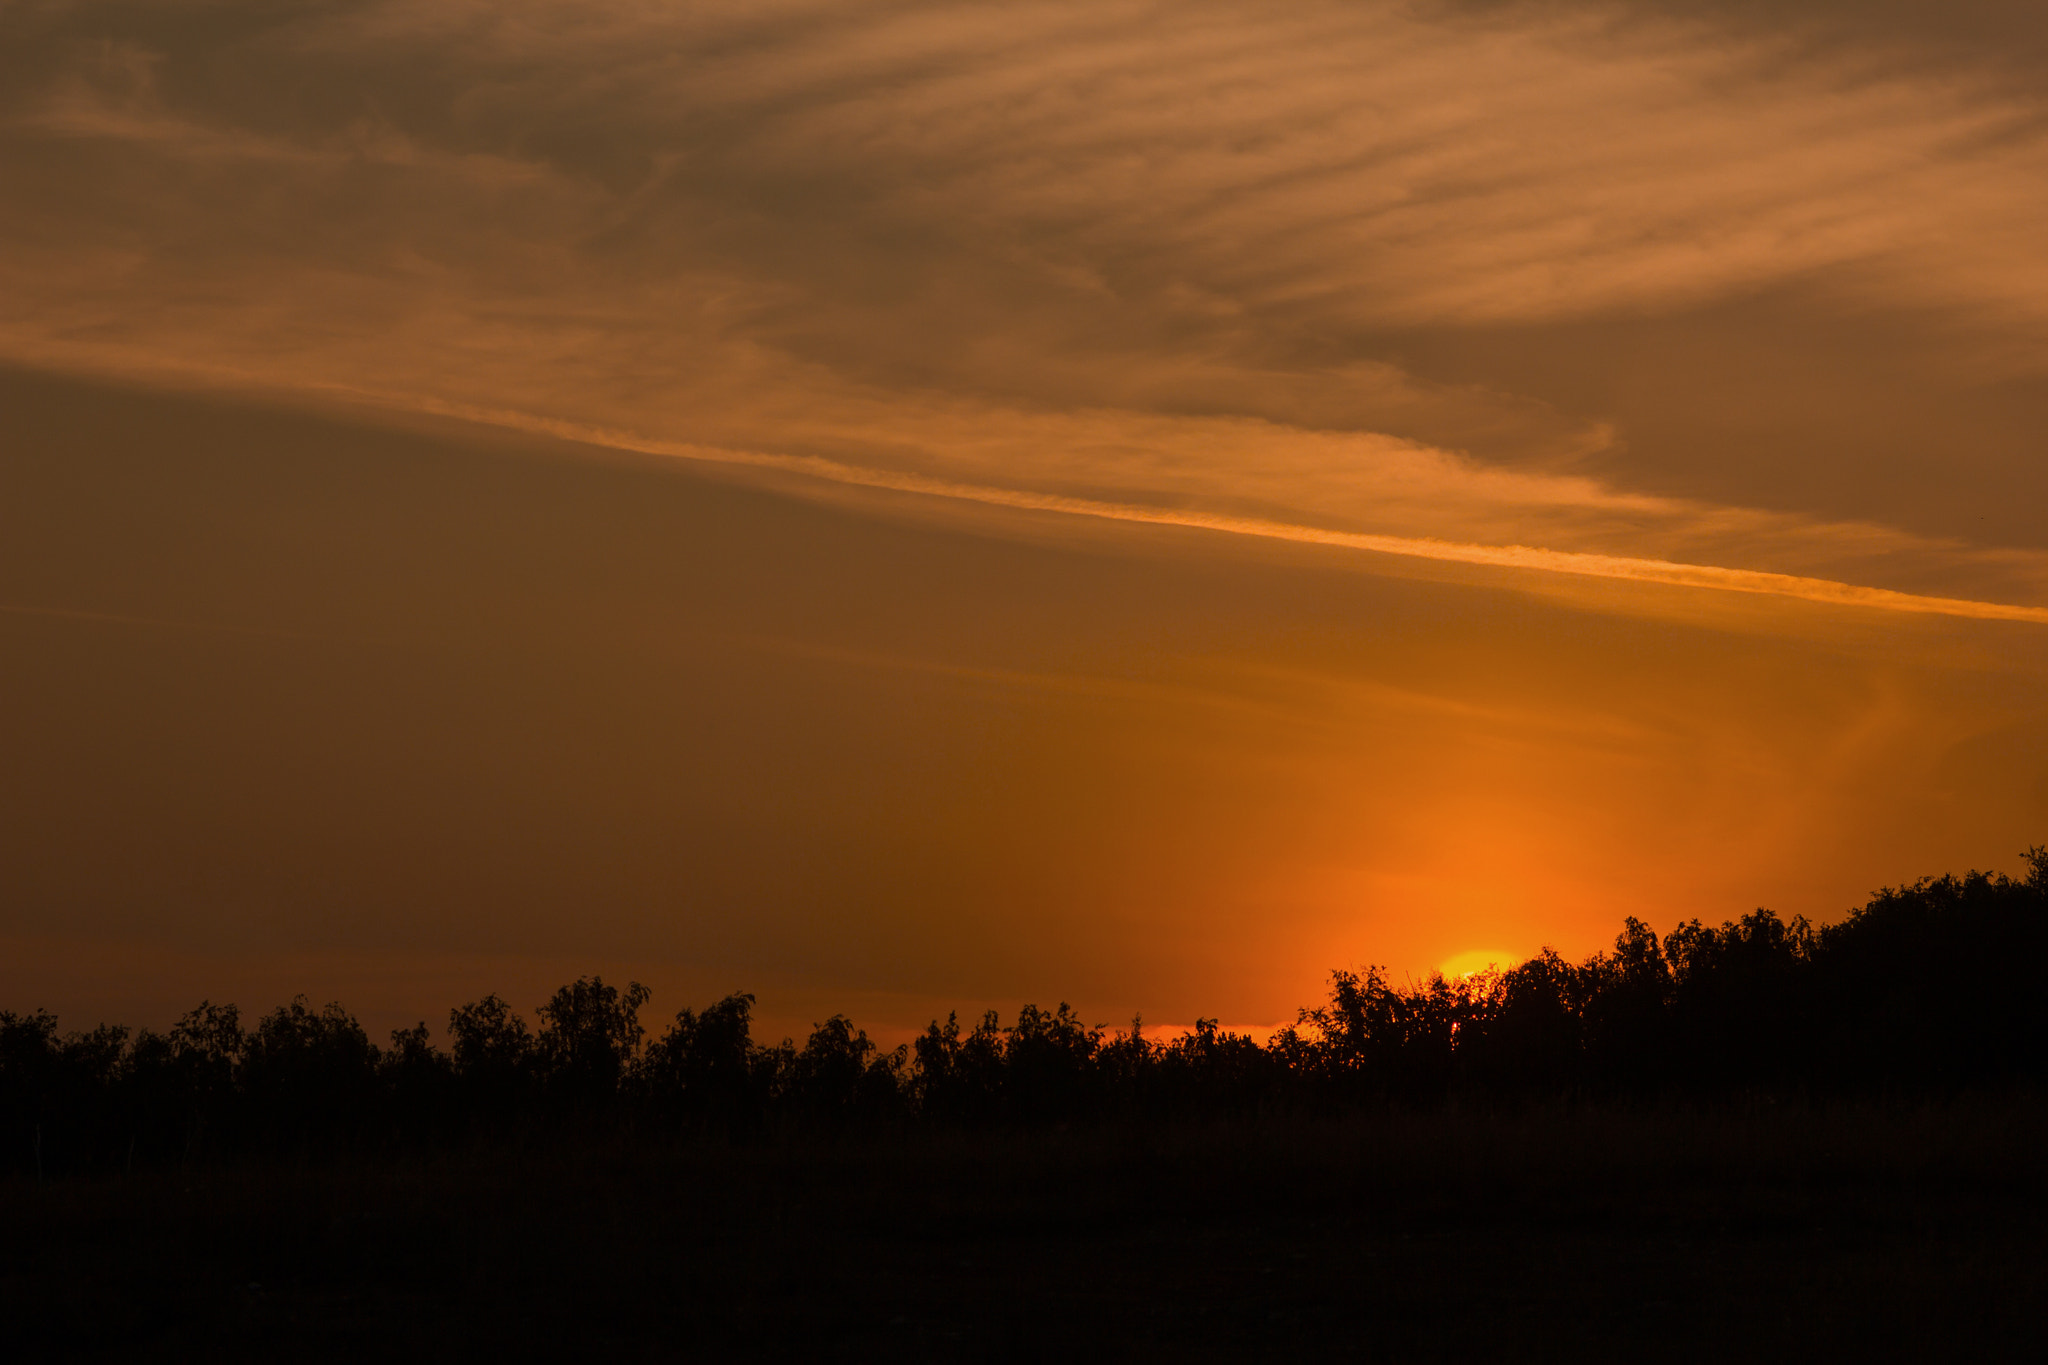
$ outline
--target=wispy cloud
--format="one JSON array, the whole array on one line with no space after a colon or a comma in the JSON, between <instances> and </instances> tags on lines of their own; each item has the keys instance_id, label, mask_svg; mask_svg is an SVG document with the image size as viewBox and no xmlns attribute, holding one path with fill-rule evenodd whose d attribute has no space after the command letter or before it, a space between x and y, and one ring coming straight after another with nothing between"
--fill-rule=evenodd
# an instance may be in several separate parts
<instances>
[{"instance_id":1,"label":"wispy cloud","mask_svg":"<svg viewBox=\"0 0 2048 1365\"><path fill-rule=\"evenodd\" d=\"M798 474L825 481L1019 509L1317 545L1383 555L1792 598L1816 603L1902 612L2048 624L2048 608L1924 595L1795 575L1635 557L1563 551L1520 545L1488 545L1344 531L1268 519L1127 503L969 483L904 472L858 466L814 456L782 456L651 440L612 430L592 429L500 411L441 408L444 413L612 448Z\"/></svg>"},{"instance_id":2,"label":"wispy cloud","mask_svg":"<svg viewBox=\"0 0 2048 1365\"><path fill-rule=\"evenodd\" d=\"M1584 8L1190 4L606 4L365 1L294 15L256 4L215 6L203 40L180 27L178 6L27 7L5 16L13 93L0 139L0 353L31 363L209 375L291 391L338 390L644 449L771 465L827 479L1112 520L1188 526L1395 554L1915 610L2039 620L2048 564L2035 549L1998 549L1801 512L1717 505L1590 477L1580 462L1627 435L1522 394L1419 378L1375 338L1391 328L1506 327L1674 308L1800 278L1848 303L1943 309L2007 367L2038 374L2048 354L2048 140L2043 105L1961 68L1898 65L1880 48L1820 52L1740 31Z\"/></svg>"}]
</instances>

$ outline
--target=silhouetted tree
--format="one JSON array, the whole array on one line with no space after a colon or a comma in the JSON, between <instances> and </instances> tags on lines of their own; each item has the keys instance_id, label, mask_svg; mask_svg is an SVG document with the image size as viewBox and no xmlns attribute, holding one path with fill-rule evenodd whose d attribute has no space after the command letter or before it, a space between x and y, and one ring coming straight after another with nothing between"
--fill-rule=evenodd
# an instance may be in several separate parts
<instances>
[{"instance_id":1,"label":"silhouetted tree","mask_svg":"<svg viewBox=\"0 0 2048 1365\"><path fill-rule=\"evenodd\" d=\"M1092 1064L1105 1032L1100 1027L1087 1027L1064 1001L1051 1013L1028 1004L1020 1009L1016 1025L1009 1031L1006 1048L1006 1103L1011 1117L1027 1121L1071 1119L1086 1109L1094 1098Z\"/></svg>"},{"instance_id":2,"label":"silhouetted tree","mask_svg":"<svg viewBox=\"0 0 2048 1365\"><path fill-rule=\"evenodd\" d=\"M0 1116L4 1116L5 1165L33 1173L39 1180L45 1173L44 1144L46 1124L50 1121L56 1055L56 1018L42 1009L23 1015L0 1011Z\"/></svg>"},{"instance_id":3,"label":"silhouetted tree","mask_svg":"<svg viewBox=\"0 0 2048 1365\"><path fill-rule=\"evenodd\" d=\"M635 1074L636 1087L647 1105L662 1118L698 1128L709 1127L728 1134L752 1129L759 1121L762 1098L756 1083L750 1032L754 995L737 992L697 1013L686 1007L678 1012L670 1028L647 1047Z\"/></svg>"},{"instance_id":4,"label":"silhouetted tree","mask_svg":"<svg viewBox=\"0 0 2048 1365\"><path fill-rule=\"evenodd\" d=\"M246 1041L237 1007L231 1004L217 1006L206 1000L178 1020L169 1033L168 1075L158 1079L158 1092L172 1098L182 1111L185 1156L200 1156L207 1148L209 1128L230 1127L238 1094L237 1069Z\"/></svg>"},{"instance_id":5,"label":"silhouetted tree","mask_svg":"<svg viewBox=\"0 0 2048 1365\"><path fill-rule=\"evenodd\" d=\"M1819 933L1812 995L1830 1078L1881 1089L1942 1089L2042 1075L2048 1068L2048 1024L2030 977L1986 973L1990 962L2036 962L2048 944L2048 849L2028 850L2029 875L2023 882L1977 871L1879 891L1863 908Z\"/></svg>"},{"instance_id":6,"label":"silhouetted tree","mask_svg":"<svg viewBox=\"0 0 2048 1365\"><path fill-rule=\"evenodd\" d=\"M1280 1053L1270 1052L1247 1035L1222 1030L1215 1018L1197 1018L1192 1031L1162 1047L1148 1050L1145 1059L1154 1073L1150 1109L1180 1116L1243 1117L1279 1099L1275 1082L1285 1068ZM1124 1035L1105 1044L1098 1055L1114 1059L1126 1044ZM1136 1021L1129 1039L1137 1040Z\"/></svg>"},{"instance_id":7,"label":"silhouetted tree","mask_svg":"<svg viewBox=\"0 0 2048 1365\"><path fill-rule=\"evenodd\" d=\"M620 1084L637 1055L644 1032L638 1021L638 1012L651 993L636 981L622 991L593 976L562 987L538 1010L540 1023L534 1050L547 1088L557 1100L579 1109L608 1107L618 1095Z\"/></svg>"},{"instance_id":8,"label":"silhouetted tree","mask_svg":"<svg viewBox=\"0 0 2048 1365\"><path fill-rule=\"evenodd\" d=\"M943 1028L934 1022L914 1044L915 1077L912 1084L920 1109L929 1116L953 1122L986 1123L997 1116L1006 1091L1007 1035L996 1011L988 1010L970 1031L963 1036L954 1013Z\"/></svg>"},{"instance_id":9,"label":"silhouetted tree","mask_svg":"<svg viewBox=\"0 0 2048 1365\"><path fill-rule=\"evenodd\" d=\"M448 1028L457 1093L465 1119L473 1132L478 1126L499 1132L515 1121L529 1101L534 1088L533 1043L526 1022L501 998L493 994L451 1010Z\"/></svg>"},{"instance_id":10,"label":"silhouetted tree","mask_svg":"<svg viewBox=\"0 0 2048 1365\"><path fill-rule=\"evenodd\" d=\"M1787 925L1768 909L1759 909L1715 930L1692 920L1675 928L1663 942L1673 973L1674 1066L1678 1068L1685 1088L1718 1091L1769 1087L1808 1070L1800 1053L1809 1041L1797 991L1801 969L1809 963L1815 941L1803 917Z\"/></svg>"},{"instance_id":11,"label":"silhouetted tree","mask_svg":"<svg viewBox=\"0 0 2048 1365\"><path fill-rule=\"evenodd\" d=\"M1671 1039L1671 1008L1676 984L1658 936L1644 922L1629 916L1611 954L1595 955L1581 971L1586 979L1583 1033L1589 1083L1600 1093L1643 1095L1673 1084L1678 1079L1665 1074Z\"/></svg>"},{"instance_id":12,"label":"silhouetted tree","mask_svg":"<svg viewBox=\"0 0 2048 1365\"><path fill-rule=\"evenodd\" d=\"M816 1027L802 1049L786 1051L782 1059L781 1092L795 1120L815 1126L841 1127L856 1120L874 1121L896 1117L902 1111L909 1049L901 1048L883 1053L842 1015L836 1015Z\"/></svg>"},{"instance_id":13,"label":"silhouetted tree","mask_svg":"<svg viewBox=\"0 0 2048 1365\"><path fill-rule=\"evenodd\" d=\"M1580 1083L1584 1059L1584 1016L1589 984L1582 970L1564 961L1553 949L1545 948L1532 958L1504 972L1487 972L1463 982L1463 1009L1457 1036L1461 1080L1470 1086L1520 1098L1569 1092Z\"/></svg>"},{"instance_id":14,"label":"silhouetted tree","mask_svg":"<svg viewBox=\"0 0 2048 1365\"><path fill-rule=\"evenodd\" d=\"M376 1105L379 1052L354 1017L336 1002L314 1012L301 995L262 1018L244 1040L240 1080L256 1142L269 1149L345 1144Z\"/></svg>"},{"instance_id":15,"label":"silhouetted tree","mask_svg":"<svg viewBox=\"0 0 2048 1365\"><path fill-rule=\"evenodd\" d=\"M1409 1024L1419 1002L1404 997L1389 985L1382 968L1370 965L1363 974L1341 969L1332 973L1329 1003L1300 1011L1298 1025L1316 1030L1316 1046L1303 1058L1344 1096L1386 1098L1401 1091L1410 1066L1405 1054L1410 1038Z\"/></svg>"},{"instance_id":16,"label":"silhouetted tree","mask_svg":"<svg viewBox=\"0 0 2048 1365\"><path fill-rule=\"evenodd\" d=\"M410 1028L392 1030L390 1046L383 1052L378 1072L388 1112L388 1131L396 1140L412 1146L446 1136L453 1126L455 1073L451 1057L433 1047L429 1027L422 1021Z\"/></svg>"}]
</instances>

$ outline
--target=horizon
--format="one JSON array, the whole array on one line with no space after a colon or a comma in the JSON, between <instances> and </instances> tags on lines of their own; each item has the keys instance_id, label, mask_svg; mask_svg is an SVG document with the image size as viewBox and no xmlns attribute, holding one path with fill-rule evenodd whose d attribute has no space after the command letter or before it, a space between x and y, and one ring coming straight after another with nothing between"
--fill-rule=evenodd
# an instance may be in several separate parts
<instances>
[{"instance_id":1,"label":"horizon","mask_svg":"<svg viewBox=\"0 0 2048 1365\"><path fill-rule=\"evenodd\" d=\"M1528 966L1548 957L1584 974L1618 960L1628 938L1640 929L1669 945L1685 933L1704 929L1725 936L1747 932L1752 917L1783 925L1793 935L1824 935L1897 897L1911 901L1928 889L1967 887L1982 879L1992 886L2041 890L2048 875L2048 845L2034 845L2022 855L2029 874L2021 879L1982 869L1923 876L1913 882L1879 889L1867 906L1853 907L1842 919L1816 922L1797 916L1786 922L1767 907L1717 924L1695 920L1679 923L1660 936L1654 927L1632 919L1613 942L1614 954L1598 948L1579 962L1560 954L1549 944L1523 955L1485 950L1462 953L1420 973L1388 970L1383 963L1340 964L1329 969L1324 984L1333 989L1347 977L1381 981L1398 993L1414 997L1445 987L1458 999L1486 1000ZM754 991L731 990L669 1010L654 1004L655 991L628 975L606 982L598 971L538 993L557 1001L570 989L633 991L641 996L635 1012L653 1007L639 1039L628 1050L636 1057L664 1033L663 1019L680 1020L722 1002L744 997L752 1019L766 1026L762 1036L790 1049L797 1039L840 1020L884 1051L909 1045L941 1025L936 1013L921 1026L888 1019L871 1029L839 1008L799 1026L793 1017L760 1010ZM413 1018L408 1011L364 1024L343 1000L318 1001L300 991L269 1009L243 1009L238 1000L206 998L180 1014L180 1024L212 1008L235 1010L250 1028L290 1009L339 1010L349 1025L363 1028L373 1055L383 1047L373 1040L388 1033L395 1048L404 1034L423 1027L430 1049L437 1038L452 1048L454 1016L481 1003L492 1000L532 1027L546 1018L548 998L529 1009L493 990L449 1008L449 1025ZM1155 1048L1194 1038L1206 1028L1224 1039L1241 1039L1267 1049L1283 1034L1306 1028L1313 1037L1328 1031L1315 1006L1301 1005L1290 1019L1248 1024L1199 1015L1188 1021L1144 1020L1142 1010L1121 1022L1090 1021L1086 1010L1073 1011L1077 1024L1103 1037L1143 1041ZM45 1015L66 1045L110 1025L123 1030L129 1048L143 1035L172 1033L167 1021L102 1018L86 1029L36 1004L25 1010L0 1010L0 1017L26 1023ZM1003 1018L1019 1018L1043 1008L1035 999L946 1009L947 1026L971 1027L986 1015L1005 1034L1012 1030ZM1071 1007L1062 997L1056 1007L1063 1016Z\"/></svg>"}]
</instances>

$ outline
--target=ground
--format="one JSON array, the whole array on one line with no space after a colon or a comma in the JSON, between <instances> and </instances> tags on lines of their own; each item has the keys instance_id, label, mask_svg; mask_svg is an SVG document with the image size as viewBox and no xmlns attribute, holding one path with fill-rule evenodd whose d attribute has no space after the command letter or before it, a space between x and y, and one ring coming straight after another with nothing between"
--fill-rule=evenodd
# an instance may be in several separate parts
<instances>
[{"instance_id":1,"label":"ground","mask_svg":"<svg viewBox=\"0 0 2048 1365\"><path fill-rule=\"evenodd\" d=\"M1905 1109L1855 1106L1462 1113L973 1135L869 1134L828 1142L705 1145L591 1139L481 1154L180 1169L0 1187L0 1308L24 1357L217 1355L355 1360L370 1355L645 1357L1276 1360L1335 1351L1347 1360L1575 1358L2033 1358L2048 1341L2048 1178L2039 1167L2048 1105L2011 1098Z\"/></svg>"}]
</instances>

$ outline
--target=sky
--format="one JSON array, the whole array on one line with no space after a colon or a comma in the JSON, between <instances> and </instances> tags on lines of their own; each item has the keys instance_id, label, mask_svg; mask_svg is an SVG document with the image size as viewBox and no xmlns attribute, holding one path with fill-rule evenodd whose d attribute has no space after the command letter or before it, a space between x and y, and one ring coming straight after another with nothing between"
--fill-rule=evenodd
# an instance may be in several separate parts
<instances>
[{"instance_id":1,"label":"sky","mask_svg":"<svg viewBox=\"0 0 2048 1365\"><path fill-rule=\"evenodd\" d=\"M389 1029L495 990L523 1009L585 972L653 986L652 1017L749 989L772 1036L842 1012L889 1040L944 1014L1070 1000L1093 1022L1272 1027L1318 999L1332 967L1393 971L1605 947L1625 918L1720 921L1759 906L1830 922L1883 886L1969 866L2010 869L2048 833L2048 17L2033 0L1593 3L942 3L937 0L0 0L0 1004L161 1026L202 997L263 1009L301 990Z\"/></svg>"}]
</instances>

